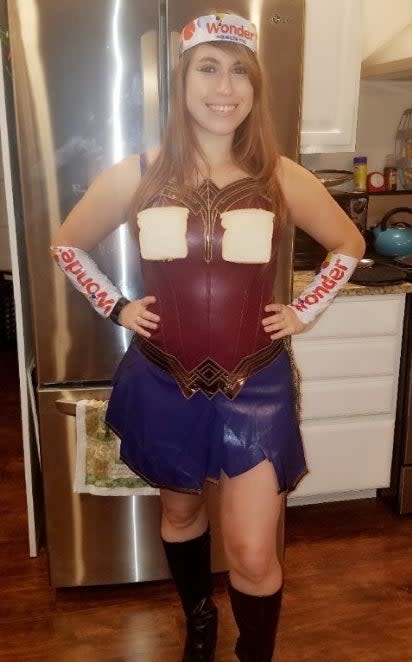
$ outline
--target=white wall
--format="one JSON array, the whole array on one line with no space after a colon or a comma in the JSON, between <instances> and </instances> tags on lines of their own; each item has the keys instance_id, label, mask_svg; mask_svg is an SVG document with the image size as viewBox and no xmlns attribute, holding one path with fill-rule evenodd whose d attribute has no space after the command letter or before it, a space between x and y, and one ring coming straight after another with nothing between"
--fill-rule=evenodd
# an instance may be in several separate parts
<instances>
[{"instance_id":1,"label":"white wall","mask_svg":"<svg viewBox=\"0 0 412 662\"><path fill-rule=\"evenodd\" d=\"M302 155L302 164L311 169L352 169L354 155L366 155L368 159L368 171L383 170L385 155L394 152L396 131L402 114L405 109L412 107L412 82L378 81L371 81L361 80L360 91L357 136L355 153L342 153Z\"/></svg>"},{"instance_id":2,"label":"white wall","mask_svg":"<svg viewBox=\"0 0 412 662\"><path fill-rule=\"evenodd\" d=\"M363 34L362 55L362 59L365 59L371 55L377 50L383 47L393 40L396 46L396 38L408 25L412 23L412 4L411 0L360 0L359 7L360 19L364 27Z\"/></svg>"}]
</instances>

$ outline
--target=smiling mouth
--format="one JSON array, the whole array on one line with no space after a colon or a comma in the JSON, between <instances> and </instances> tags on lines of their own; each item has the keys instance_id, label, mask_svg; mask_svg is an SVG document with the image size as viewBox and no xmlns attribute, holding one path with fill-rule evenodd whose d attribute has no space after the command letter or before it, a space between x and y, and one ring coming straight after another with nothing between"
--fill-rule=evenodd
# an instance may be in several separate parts
<instances>
[{"instance_id":1,"label":"smiling mouth","mask_svg":"<svg viewBox=\"0 0 412 662\"><path fill-rule=\"evenodd\" d=\"M208 108L214 112L225 115L233 113L236 109L237 108L237 104L206 104Z\"/></svg>"}]
</instances>

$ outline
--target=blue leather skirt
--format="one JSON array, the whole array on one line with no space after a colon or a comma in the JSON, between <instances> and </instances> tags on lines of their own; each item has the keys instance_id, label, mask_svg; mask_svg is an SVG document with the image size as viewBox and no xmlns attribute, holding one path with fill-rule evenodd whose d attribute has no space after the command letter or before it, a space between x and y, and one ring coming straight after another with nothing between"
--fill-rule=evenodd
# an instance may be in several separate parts
<instances>
[{"instance_id":1,"label":"blue leather skirt","mask_svg":"<svg viewBox=\"0 0 412 662\"><path fill-rule=\"evenodd\" d=\"M267 458L273 465L279 482L279 492L291 492L307 472L307 468L296 410L295 392L289 355L285 349L267 366L249 377L235 398L231 401L220 390L210 399L199 390L188 400L181 392L173 376L150 361L132 343L120 363L113 379L113 388L107 411L106 422L121 439L120 456L127 465L150 485L183 492L200 493L206 480L218 483L222 470L229 477L238 476Z\"/></svg>"}]
</instances>

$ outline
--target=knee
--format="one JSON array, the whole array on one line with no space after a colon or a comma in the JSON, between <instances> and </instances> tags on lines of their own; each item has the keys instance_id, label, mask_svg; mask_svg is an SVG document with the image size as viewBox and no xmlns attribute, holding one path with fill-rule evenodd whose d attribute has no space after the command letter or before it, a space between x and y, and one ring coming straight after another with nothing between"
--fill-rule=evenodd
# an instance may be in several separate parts
<instances>
[{"instance_id":1,"label":"knee","mask_svg":"<svg viewBox=\"0 0 412 662\"><path fill-rule=\"evenodd\" d=\"M239 545L226 550L230 566L239 574L250 582L259 584L271 573L277 572L281 577L282 573L282 568L276 554L276 550L272 547L253 545Z\"/></svg>"},{"instance_id":2,"label":"knee","mask_svg":"<svg viewBox=\"0 0 412 662\"><path fill-rule=\"evenodd\" d=\"M163 516L174 529L185 529L195 524L196 520L201 516L204 506L203 504L198 504L194 506L187 507L183 506L169 505L164 503L162 509Z\"/></svg>"}]
</instances>

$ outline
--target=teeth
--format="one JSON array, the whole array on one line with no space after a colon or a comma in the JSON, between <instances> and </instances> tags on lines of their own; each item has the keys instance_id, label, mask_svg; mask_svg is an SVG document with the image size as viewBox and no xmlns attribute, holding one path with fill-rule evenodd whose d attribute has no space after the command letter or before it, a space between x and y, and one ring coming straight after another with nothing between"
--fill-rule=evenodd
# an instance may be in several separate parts
<instances>
[{"instance_id":1,"label":"teeth","mask_svg":"<svg viewBox=\"0 0 412 662\"><path fill-rule=\"evenodd\" d=\"M209 107L215 110L223 112L226 112L234 110L237 107L234 105L220 105L208 104Z\"/></svg>"}]
</instances>

